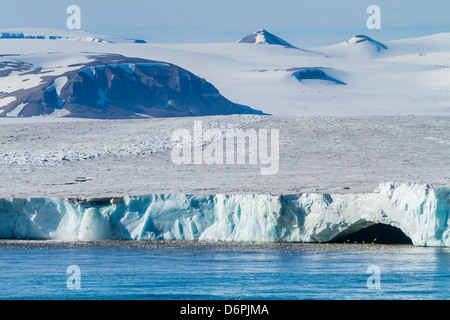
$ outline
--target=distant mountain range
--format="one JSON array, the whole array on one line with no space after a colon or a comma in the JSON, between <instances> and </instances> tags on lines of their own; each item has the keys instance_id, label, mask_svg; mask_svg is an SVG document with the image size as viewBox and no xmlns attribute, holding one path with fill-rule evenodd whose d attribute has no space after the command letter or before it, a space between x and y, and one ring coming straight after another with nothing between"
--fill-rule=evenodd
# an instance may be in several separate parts
<instances>
[{"instance_id":1,"label":"distant mountain range","mask_svg":"<svg viewBox=\"0 0 450 320\"><path fill-rule=\"evenodd\" d=\"M450 90L450 32L418 38L390 41L383 43L364 35L357 35L346 41L325 47L301 49L262 28L235 43L188 44L153 44L138 40L117 38L79 31L40 29L0 29L0 117L32 117L36 116L97 118L106 119L155 117L187 117L238 114L303 114L307 115L366 114L440 114L449 112Z\"/></svg>"},{"instance_id":2,"label":"distant mountain range","mask_svg":"<svg viewBox=\"0 0 450 320\"><path fill-rule=\"evenodd\" d=\"M146 43L146 40L134 39L129 39L117 38L109 36L80 31L65 30L53 29L43 29L25 28L20 29L4 29L0 30L0 39L28 39L51 40L65 40L84 41L93 42L116 43Z\"/></svg>"}]
</instances>

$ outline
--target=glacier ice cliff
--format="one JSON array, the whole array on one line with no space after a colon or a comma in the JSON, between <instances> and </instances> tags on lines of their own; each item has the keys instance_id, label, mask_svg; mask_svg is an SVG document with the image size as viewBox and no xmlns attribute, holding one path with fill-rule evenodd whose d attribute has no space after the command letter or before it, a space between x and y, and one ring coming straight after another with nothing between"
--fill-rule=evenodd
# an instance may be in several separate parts
<instances>
[{"instance_id":1,"label":"glacier ice cliff","mask_svg":"<svg viewBox=\"0 0 450 320\"><path fill-rule=\"evenodd\" d=\"M88 200L41 198L0 200L0 238L5 239L105 240L112 239L135 240L154 240L158 239L173 240L242 241L283 242L327 242L337 237L380 223L397 227L417 246L450 246L450 188L431 188L423 184L407 183L386 183L380 185L374 192L362 194L328 194L310 193L290 195L244 194L189 195L179 194L132 196Z\"/></svg>"}]
</instances>

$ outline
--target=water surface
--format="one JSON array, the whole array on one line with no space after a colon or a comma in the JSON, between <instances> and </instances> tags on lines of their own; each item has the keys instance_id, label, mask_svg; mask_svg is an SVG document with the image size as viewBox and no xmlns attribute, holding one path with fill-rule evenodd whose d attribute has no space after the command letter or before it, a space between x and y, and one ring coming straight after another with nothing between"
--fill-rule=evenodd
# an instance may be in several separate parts
<instances>
[{"instance_id":1,"label":"water surface","mask_svg":"<svg viewBox=\"0 0 450 320\"><path fill-rule=\"evenodd\" d=\"M140 241L74 242L40 241L10 241L0 241L0 299L7 299L322 299L450 299L450 248L417 247L410 245L317 244L218 243L189 241ZM68 266L76 266L80 276L67 272ZM368 267L372 266L372 273L368 273Z\"/></svg>"}]
</instances>

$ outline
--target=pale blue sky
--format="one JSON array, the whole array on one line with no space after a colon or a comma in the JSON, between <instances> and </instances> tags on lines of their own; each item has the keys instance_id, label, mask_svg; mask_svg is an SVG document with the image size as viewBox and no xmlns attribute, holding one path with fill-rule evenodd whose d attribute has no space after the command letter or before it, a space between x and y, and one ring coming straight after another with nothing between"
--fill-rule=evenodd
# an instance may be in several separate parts
<instances>
[{"instance_id":1,"label":"pale blue sky","mask_svg":"<svg viewBox=\"0 0 450 320\"><path fill-rule=\"evenodd\" d=\"M82 30L114 36L144 39L150 42L234 42L260 28L264 28L297 46L305 48L333 44L344 41L356 34L366 34L380 41L422 36L442 32L450 32L450 0L410 0L406 1L384 0L344 0L340 1L326 0L228 0L224 1L208 0L167 0L161 1L149 0L110 1L104 0L42 0L38 1L0 0L0 28L32 27L66 29L66 7L72 3L80 6L82 15ZM366 26L367 15L366 10L371 3L381 7L381 30L369 30Z\"/></svg>"}]
</instances>

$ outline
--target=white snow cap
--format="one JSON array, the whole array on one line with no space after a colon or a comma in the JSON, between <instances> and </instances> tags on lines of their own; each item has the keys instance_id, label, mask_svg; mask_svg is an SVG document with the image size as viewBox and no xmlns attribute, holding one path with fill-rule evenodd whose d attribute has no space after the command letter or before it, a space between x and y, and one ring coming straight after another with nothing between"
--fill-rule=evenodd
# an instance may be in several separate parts
<instances>
[{"instance_id":1,"label":"white snow cap","mask_svg":"<svg viewBox=\"0 0 450 320\"><path fill-rule=\"evenodd\" d=\"M377 51L385 50L388 49L387 46L365 35L357 35L346 41L348 44L352 45L361 44L374 47Z\"/></svg>"},{"instance_id":2,"label":"white snow cap","mask_svg":"<svg viewBox=\"0 0 450 320\"><path fill-rule=\"evenodd\" d=\"M279 45L291 48L298 48L264 29L259 29L259 30L243 38L236 43L247 43L260 44Z\"/></svg>"}]
</instances>

